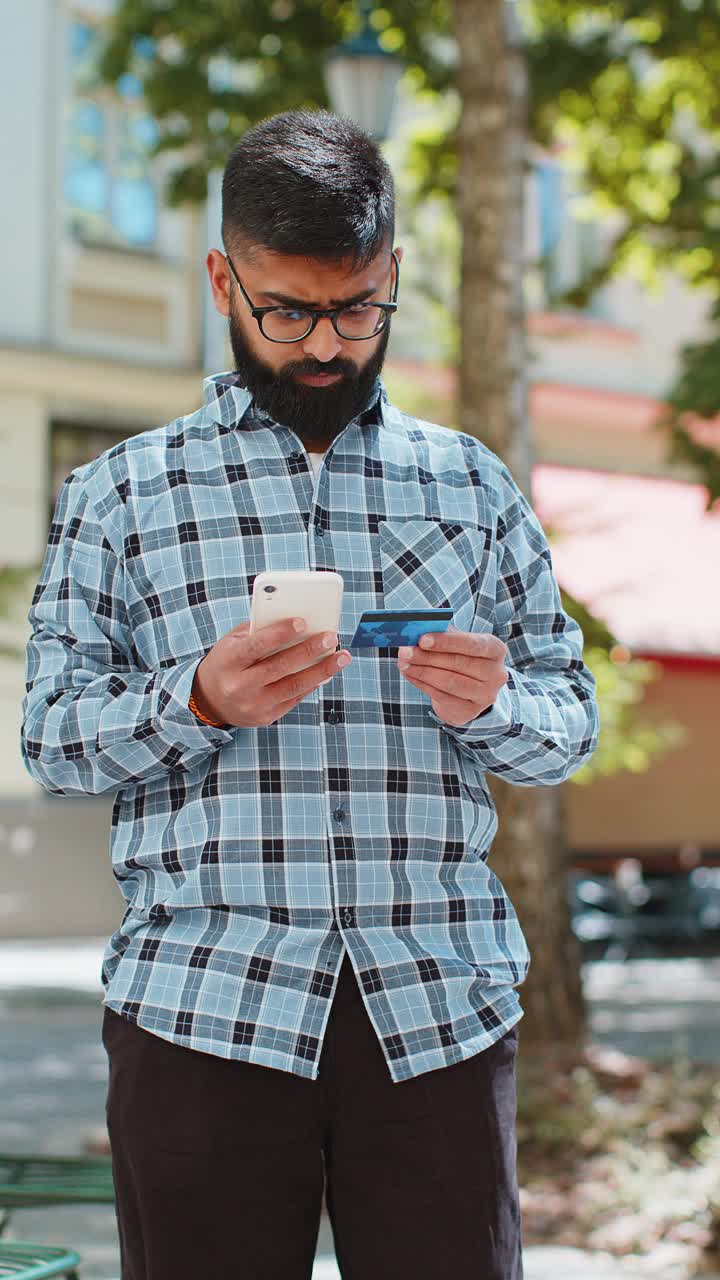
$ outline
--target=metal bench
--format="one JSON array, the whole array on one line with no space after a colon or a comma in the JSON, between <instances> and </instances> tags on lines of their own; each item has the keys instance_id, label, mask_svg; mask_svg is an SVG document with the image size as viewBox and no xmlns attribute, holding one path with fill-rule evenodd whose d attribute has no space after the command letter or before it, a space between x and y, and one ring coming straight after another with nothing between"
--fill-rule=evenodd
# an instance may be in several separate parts
<instances>
[{"instance_id":1,"label":"metal bench","mask_svg":"<svg viewBox=\"0 0 720 1280\"><path fill-rule=\"evenodd\" d=\"M0 1242L0 1277L14 1277L18 1280L43 1280L47 1277L64 1276L71 1280L78 1280L77 1268L80 1262L80 1257L76 1252L62 1247L20 1242Z\"/></svg>"},{"instance_id":2,"label":"metal bench","mask_svg":"<svg viewBox=\"0 0 720 1280\"><path fill-rule=\"evenodd\" d=\"M110 1157L86 1157L16 1154L0 1153L0 1237L5 1230L14 1211L21 1208L54 1206L64 1204L114 1204L114 1187L112 1177L112 1163ZM56 1272L43 1272L37 1274L50 1275ZM5 1274L0 1266L0 1278Z\"/></svg>"}]
</instances>

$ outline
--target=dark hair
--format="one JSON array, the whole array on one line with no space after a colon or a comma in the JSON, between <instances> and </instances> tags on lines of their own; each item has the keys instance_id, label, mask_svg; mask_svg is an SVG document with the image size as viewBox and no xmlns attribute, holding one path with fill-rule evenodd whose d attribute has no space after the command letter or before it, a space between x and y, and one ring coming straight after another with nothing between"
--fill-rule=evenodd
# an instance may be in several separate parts
<instances>
[{"instance_id":1,"label":"dark hair","mask_svg":"<svg viewBox=\"0 0 720 1280\"><path fill-rule=\"evenodd\" d=\"M222 236L227 247L251 254L255 245L283 254L341 261L350 258L355 271L366 267L394 235L394 178L376 142L350 119L322 110L297 110L274 115L250 129L231 152L225 168L222 189Z\"/></svg>"}]
</instances>

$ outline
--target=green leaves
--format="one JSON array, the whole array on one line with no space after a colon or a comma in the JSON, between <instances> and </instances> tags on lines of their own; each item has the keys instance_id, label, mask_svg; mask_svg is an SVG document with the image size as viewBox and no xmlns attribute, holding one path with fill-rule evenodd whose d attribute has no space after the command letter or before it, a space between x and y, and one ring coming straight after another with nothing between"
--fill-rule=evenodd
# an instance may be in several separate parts
<instances>
[{"instance_id":1,"label":"green leaves","mask_svg":"<svg viewBox=\"0 0 720 1280\"><path fill-rule=\"evenodd\" d=\"M307 0L302 5L283 0L268 4L254 0L192 0L173 0L160 6L152 0L122 0L108 23L108 39L101 66L102 77L112 83L135 64L134 43L139 34L155 42L153 55L143 63L142 78L146 101L161 130L157 150L173 153L178 159L165 196L171 204L200 202L206 196L208 171L223 162L237 137L252 124L279 110L327 105L322 72L324 54L341 38L340 5Z\"/></svg>"},{"instance_id":2,"label":"green leaves","mask_svg":"<svg viewBox=\"0 0 720 1280\"><path fill-rule=\"evenodd\" d=\"M596 678L598 703L600 708L601 734L595 755L569 780L576 785L587 785L598 777L609 776L623 770L638 773L645 772L660 755L683 744L687 737L687 730L678 722L662 721L654 710L640 707L644 697L646 686L662 674L658 664L633 659L623 650L614 649L609 651L587 643L583 659Z\"/></svg>"},{"instance_id":3,"label":"green leaves","mask_svg":"<svg viewBox=\"0 0 720 1280\"><path fill-rule=\"evenodd\" d=\"M175 153L178 163L166 194L171 205L204 199L207 173L224 159L239 135L254 123L277 111L328 106L323 72L326 55L357 28L358 11L352 0L193 0L121 0L108 23L108 39L101 66L102 78L113 85L131 66L141 77L148 106L160 128L159 150ZM450 31L450 0L396 0L375 11L373 20L385 48L402 56L414 72L416 84L440 93L452 84L453 73L437 42L439 36ZM139 34L155 42L154 54L138 69L134 49ZM212 74L218 63L224 63L227 74ZM195 155L189 160L185 149L192 146Z\"/></svg>"},{"instance_id":4,"label":"green leaves","mask_svg":"<svg viewBox=\"0 0 720 1280\"><path fill-rule=\"evenodd\" d=\"M528 48L532 90L531 125L534 136L543 143L560 142L599 212L611 211L620 217L623 229L613 255L563 301L583 306L597 286L628 268L647 286L656 284L664 270L674 270L692 286L720 293L720 10L716 0L682 3L678 0L619 0L590 8L573 0L529 0L525 7L531 37ZM713 447L699 445L688 432L687 415L715 416L720 410L720 337L685 349L667 423L671 444L669 461L691 462L708 488L710 504L720 496L720 455ZM720 332L720 310L713 318Z\"/></svg>"},{"instance_id":5,"label":"green leaves","mask_svg":"<svg viewBox=\"0 0 720 1280\"><path fill-rule=\"evenodd\" d=\"M35 585L41 572L41 563L26 565L0 565L0 658L20 659L24 654L24 637L23 632L26 628L26 618Z\"/></svg>"},{"instance_id":6,"label":"green leaves","mask_svg":"<svg viewBox=\"0 0 720 1280\"><path fill-rule=\"evenodd\" d=\"M639 709L647 686L660 676L661 670L657 664L633 659L602 622L591 614L580 601L562 591L563 608L581 626L585 641L584 660L596 678L601 719L601 735L595 755L569 780L576 785L587 785L598 777L611 775L619 771L644 772L659 755L685 742L686 730L677 722L661 721L645 709Z\"/></svg>"}]
</instances>

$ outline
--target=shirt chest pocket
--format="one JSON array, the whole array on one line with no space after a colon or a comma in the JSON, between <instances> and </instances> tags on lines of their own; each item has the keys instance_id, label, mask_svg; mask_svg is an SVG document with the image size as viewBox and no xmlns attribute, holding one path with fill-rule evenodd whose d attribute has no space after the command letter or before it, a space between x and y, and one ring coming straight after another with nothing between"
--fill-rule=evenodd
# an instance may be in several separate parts
<instances>
[{"instance_id":1,"label":"shirt chest pocket","mask_svg":"<svg viewBox=\"0 0 720 1280\"><path fill-rule=\"evenodd\" d=\"M477 606L486 597L490 606L489 584L491 557L489 531L444 521L409 519L382 522L378 529L380 562L385 608L394 610L451 608L453 612L452 625L459 630L471 631Z\"/></svg>"}]
</instances>

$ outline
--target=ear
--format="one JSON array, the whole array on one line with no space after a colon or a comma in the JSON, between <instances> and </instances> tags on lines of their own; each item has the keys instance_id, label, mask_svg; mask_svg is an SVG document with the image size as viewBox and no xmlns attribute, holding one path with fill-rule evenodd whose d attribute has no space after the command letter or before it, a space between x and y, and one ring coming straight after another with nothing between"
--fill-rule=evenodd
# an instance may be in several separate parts
<instances>
[{"instance_id":1,"label":"ear","mask_svg":"<svg viewBox=\"0 0 720 1280\"><path fill-rule=\"evenodd\" d=\"M229 274L229 268L226 257L219 250L213 249L208 252L206 260L206 267L216 309L222 315L227 317L230 311L229 292L230 283Z\"/></svg>"}]
</instances>

